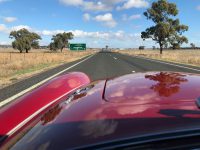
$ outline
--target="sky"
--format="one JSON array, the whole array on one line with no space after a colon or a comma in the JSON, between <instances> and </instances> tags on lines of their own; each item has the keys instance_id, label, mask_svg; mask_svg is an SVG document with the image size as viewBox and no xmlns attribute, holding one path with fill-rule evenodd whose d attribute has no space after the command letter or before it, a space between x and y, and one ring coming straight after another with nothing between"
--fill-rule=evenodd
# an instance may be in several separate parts
<instances>
[{"instance_id":1,"label":"sky","mask_svg":"<svg viewBox=\"0 0 200 150\"><path fill-rule=\"evenodd\" d=\"M154 24L151 21L146 19L143 13L147 8L149 8L154 0L0 0L0 44L11 44L12 40L9 36L10 31L17 30L24 28L41 35L42 39L40 42L41 45L48 45L51 41L52 34L53 35L64 32L73 32L74 36L75 36L71 43L87 43L87 47L96 47L101 48L107 46L115 48L137 48L141 45L145 45L147 47L151 47L155 45L155 42L150 40L143 41L140 37L142 31ZM170 2L176 3L179 10L179 14L177 17L180 19L181 23L189 26L189 31L183 34L189 38L189 43L195 43L195 45L200 47L200 0L167 0ZM183 46L190 46L188 44Z\"/></svg>"}]
</instances>

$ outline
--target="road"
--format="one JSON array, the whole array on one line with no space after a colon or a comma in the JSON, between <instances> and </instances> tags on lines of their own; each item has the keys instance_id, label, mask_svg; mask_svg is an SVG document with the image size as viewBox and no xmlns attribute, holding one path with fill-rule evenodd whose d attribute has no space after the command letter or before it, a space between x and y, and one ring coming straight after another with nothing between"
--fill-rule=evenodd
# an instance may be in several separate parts
<instances>
[{"instance_id":1,"label":"road","mask_svg":"<svg viewBox=\"0 0 200 150\"><path fill-rule=\"evenodd\" d=\"M56 76L57 73L62 74L68 72L76 71L80 71L86 73L90 77L92 81L97 80L114 77L126 74L141 72L154 71L168 71L183 72L196 73L200 74L200 67L196 67L185 65L174 63L170 63L162 61L159 61L148 59L141 57L136 57L124 55L117 53L97 53L97 54L69 63L53 69L24 80L0 90L0 104L6 100L12 100L21 94L25 93L35 87L49 79L49 77Z\"/></svg>"}]
</instances>

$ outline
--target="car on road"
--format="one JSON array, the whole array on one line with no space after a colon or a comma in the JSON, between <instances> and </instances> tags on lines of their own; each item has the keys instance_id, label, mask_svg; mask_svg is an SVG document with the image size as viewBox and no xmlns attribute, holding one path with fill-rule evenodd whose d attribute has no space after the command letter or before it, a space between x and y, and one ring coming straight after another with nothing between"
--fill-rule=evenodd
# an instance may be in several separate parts
<instances>
[{"instance_id":1,"label":"car on road","mask_svg":"<svg viewBox=\"0 0 200 150\"><path fill-rule=\"evenodd\" d=\"M196 74L169 72L151 72L130 74L110 79L92 82L85 74L78 72L68 73L57 77L36 89L26 94L15 101L0 109L0 137L1 149L15 149L19 150L44 149L54 149L58 150L67 149L196 149L200 148L200 76Z\"/></svg>"}]
</instances>

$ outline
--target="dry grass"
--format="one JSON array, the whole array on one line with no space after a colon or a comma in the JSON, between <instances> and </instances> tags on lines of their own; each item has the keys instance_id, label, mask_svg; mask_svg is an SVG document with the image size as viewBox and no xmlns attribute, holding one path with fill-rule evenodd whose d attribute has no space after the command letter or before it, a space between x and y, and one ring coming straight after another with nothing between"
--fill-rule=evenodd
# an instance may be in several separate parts
<instances>
[{"instance_id":1,"label":"dry grass","mask_svg":"<svg viewBox=\"0 0 200 150\"><path fill-rule=\"evenodd\" d=\"M122 51L116 51L125 54L138 56L142 56L150 58L162 60L176 62L186 64L197 66L200 66L200 50L165 50L162 55L160 55L158 50L126 50Z\"/></svg>"},{"instance_id":2,"label":"dry grass","mask_svg":"<svg viewBox=\"0 0 200 150\"><path fill-rule=\"evenodd\" d=\"M94 51L90 51L76 52L66 51L62 53L51 53L45 50L33 50L29 53L28 54L24 53L21 54L16 51L12 49L8 49L2 50L0 48L0 88L1 88L13 82L16 82L16 80L27 77L40 72L47 69L57 66L61 64L66 63L77 60L91 54L96 52Z\"/></svg>"}]
</instances>

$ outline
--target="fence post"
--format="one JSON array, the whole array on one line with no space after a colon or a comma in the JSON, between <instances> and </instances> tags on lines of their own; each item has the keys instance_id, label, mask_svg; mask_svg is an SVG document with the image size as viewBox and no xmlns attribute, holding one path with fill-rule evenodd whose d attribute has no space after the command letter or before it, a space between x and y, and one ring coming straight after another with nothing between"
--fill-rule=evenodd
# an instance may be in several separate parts
<instances>
[{"instance_id":1,"label":"fence post","mask_svg":"<svg viewBox=\"0 0 200 150\"><path fill-rule=\"evenodd\" d=\"M11 51L10 53L10 63L11 61Z\"/></svg>"}]
</instances>

